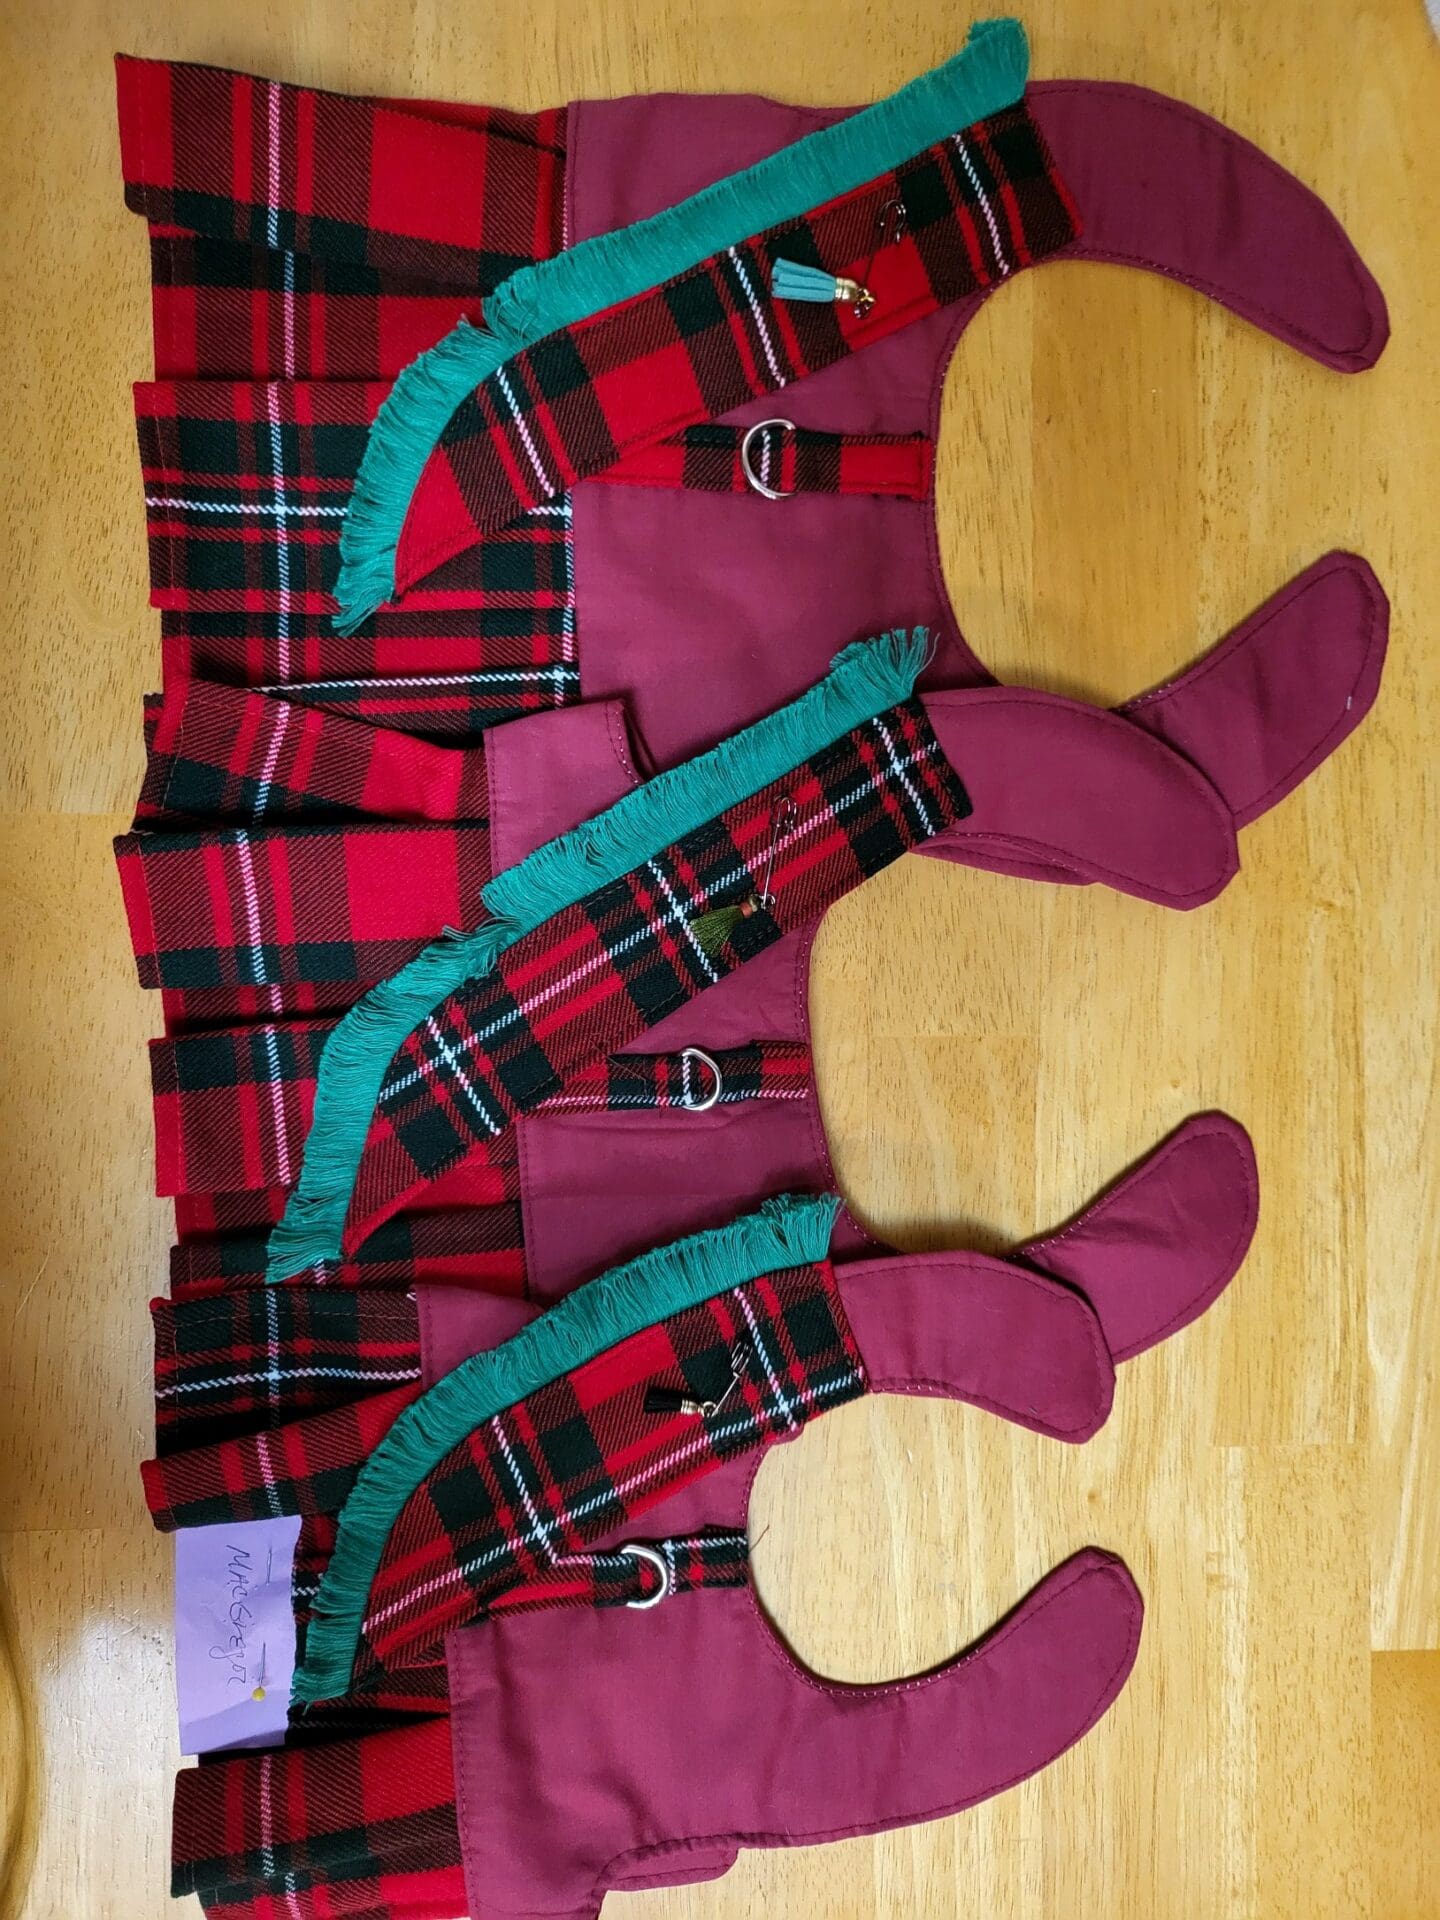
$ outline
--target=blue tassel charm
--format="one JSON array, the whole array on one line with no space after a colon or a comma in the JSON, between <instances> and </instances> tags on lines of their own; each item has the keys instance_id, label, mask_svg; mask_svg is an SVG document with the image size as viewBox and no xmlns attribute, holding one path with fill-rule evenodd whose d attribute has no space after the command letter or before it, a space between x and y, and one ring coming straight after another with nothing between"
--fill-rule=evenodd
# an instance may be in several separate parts
<instances>
[{"instance_id":1,"label":"blue tassel charm","mask_svg":"<svg viewBox=\"0 0 1440 1920\"><path fill-rule=\"evenodd\" d=\"M818 304L849 303L857 315L863 315L874 305L874 299L869 290L853 279L835 276L821 269L779 257L773 264L771 291L776 299Z\"/></svg>"}]
</instances>

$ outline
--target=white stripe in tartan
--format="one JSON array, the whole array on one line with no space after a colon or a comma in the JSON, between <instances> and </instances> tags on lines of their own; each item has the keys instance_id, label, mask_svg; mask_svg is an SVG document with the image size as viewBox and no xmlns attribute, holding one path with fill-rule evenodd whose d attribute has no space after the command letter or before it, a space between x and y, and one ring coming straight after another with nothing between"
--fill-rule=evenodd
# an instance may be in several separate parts
<instances>
[{"instance_id":1,"label":"white stripe in tartan","mask_svg":"<svg viewBox=\"0 0 1440 1920\"><path fill-rule=\"evenodd\" d=\"M259 498L230 502L219 502L181 496L145 496L145 505L189 512L244 515L248 514L282 521L299 517L333 517L343 519L348 507L344 505L324 505L288 504L282 487L277 484L275 501L271 504Z\"/></svg>"},{"instance_id":2,"label":"white stripe in tartan","mask_svg":"<svg viewBox=\"0 0 1440 1920\"><path fill-rule=\"evenodd\" d=\"M227 1387L302 1378L331 1378L364 1381L384 1380L402 1382L420 1377L420 1368L378 1369L285 1365L278 1373L272 1369L193 1381L169 1383L155 1386L155 1397L159 1399L185 1393L208 1392Z\"/></svg>"},{"instance_id":3,"label":"white stripe in tartan","mask_svg":"<svg viewBox=\"0 0 1440 1920\"><path fill-rule=\"evenodd\" d=\"M777 390L785 387L788 383L776 355L763 310L743 261L736 248L730 247L727 251L756 327Z\"/></svg>"},{"instance_id":4,"label":"white stripe in tartan","mask_svg":"<svg viewBox=\"0 0 1440 1920\"><path fill-rule=\"evenodd\" d=\"M893 738L883 723L883 719L877 716L874 722L876 730L885 746L892 771L903 787L925 827L927 835L933 835L936 830L936 825L924 805L921 797L914 784L908 777L908 763L898 752Z\"/></svg>"},{"instance_id":5,"label":"white stripe in tartan","mask_svg":"<svg viewBox=\"0 0 1440 1920\"><path fill-rule=\"evenodd\" d=\"M997 268L1002 278L1008 276L1010 267L1003 253L998 228L990 201L985 192L963 136L958 134L952 138L984 214L992 240Z\"/></svg>"}]
</instances>

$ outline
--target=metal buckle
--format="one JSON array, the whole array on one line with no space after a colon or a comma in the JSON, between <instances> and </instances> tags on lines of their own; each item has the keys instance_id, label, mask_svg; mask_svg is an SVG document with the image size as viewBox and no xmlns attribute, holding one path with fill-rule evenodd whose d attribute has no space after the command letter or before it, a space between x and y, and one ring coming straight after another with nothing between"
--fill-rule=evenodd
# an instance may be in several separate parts
<instances>
[{"instance_id":1,"label":"metal buckle","mask_svg":"<svg viewBox=\"0 0 1440 1920\"><path fill-rule=\"evenodd\" d=\"M681 1052L681 1063L694 1062L708 1068L714 1082L713 1090L705 1097L698 1100L682 1099L681 1106L693 1113L702 1113L710 1110L720 1101L723 1091L723 1078L721 1070L713 1057L699 1047L687 1046Z\"/></svg>"},{"instance_id":2,"label":"metal buckle","mask_svg":"<svg viewBox=\"0 0 1440 1920\"><path fill-rule=\"evenodd\" d=\"M639 1543L626 1543L615 1549L621 1554L651 1565L659 1576L660 1584L655 1593L624 1603L630 1610L649 1610L668 1597L673 1589L669 1565L665 1559L655 1548Z\"/></svg>"},{"instance_id":3,"label":"metal buckle","mask_svg":"<svg viewBox=\"0 0 1440 1920\"><path fill-rule=\"evenodd\" d=\"M751 449L757 435L771 427L777 427L784 431L795 432L793 421L777 417L761 421L750 427L743 437L740 449L740 462L744 479L751 489L765 499L776 501L791 497L794 490L774 490L757 477L751 465L750 457Z\"/></svg>"}]
</instances>

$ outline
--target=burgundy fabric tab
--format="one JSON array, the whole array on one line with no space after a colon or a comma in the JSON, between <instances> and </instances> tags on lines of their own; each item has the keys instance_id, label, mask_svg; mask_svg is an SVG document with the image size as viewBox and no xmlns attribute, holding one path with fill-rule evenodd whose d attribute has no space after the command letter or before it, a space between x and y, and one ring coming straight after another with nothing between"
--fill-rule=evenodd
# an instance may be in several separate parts
<instances>
[{"instance_id":1,"label":"burgundy fabric tab","mask_svg":"<svg viewBox=\"0 0 1440 1920\"><path fill-rule=\"evenodd\" d=\"M1025 98L1083 214L1083 232L1058 257L1091 259L1148 269L1197 289L1298 350L1343 373L1372 366L1388 338L1388 319L1382 293L1337 220L1318 197L1256 146L1195 108L1140 87L1118 83L1059 80L1032 84Z\"/></svg>"},{"instance_id":2,"label":"burgundy fabric tab","mask_svg":"<svg viewBox=\"0 0 1440 1920\"><path fill-rule=\"evenodd\" d=\"M1195 907L1214 897L1239 868L1234 826L1229 810L1207 779L1179 754L1115 714L1038 692L1009 686L924 694L924 704L947 756L964 771L973 811L917 850L933 857L1051 880L1094 881L1173 907Z\"/></svg>"},{"instance_id":3,"label":"burgundy fabric tab","mask_svg":"<svg viewBox=\"0 0 1440 1920\"><path fill-rule=\"evenodd\" d=\"M1329 553L1291 581L1186 673L1125 703L1119 713L1176 748L1209 777L1229 807L1239 828L1282 800L1350 734L1368 712L1378 692L1388 636L1389 602L1370 566L1357 555Z\"/></svg>"},{"instance_id":4,"label":"burgundy fabric tab","mask_svg":"<svg viewBox=\"0 0 1440 1920\"><path fill-rule=\"evenodd\" d=\"M992 284L1065 243L1075 232L1074 208L1022 103L999 113L796 222L750 238L660 287L558 333L513 357L453 415L411 501L397 553L396 590L402 594L485 532L613 464L619 457L825 368ZM859 317L848 307L777 301L769 293L774 263L780 256L824 263L828 271L863 280L876 298ZM903 233L883 246L887 212L898 200L907 210Z\"/></svg>"},{"instance_id":5,"label":"burgundy fabric tab","mask_svg":"<svg viewBox=\"0 0 1440 1920\"><path fill-rule=\"evenodd\" d=\"M1114 1361L1126 1360L1191 1323L1212 1304L1233 1277L1249 1249L1258 1216L1258 1185L1253 1148L1244 1129L1222 1112L1195 1116L1062 1231L1025 1245L1016 1257L1081 1289L1097 1314Z\"/></svg>"}]
</instances>

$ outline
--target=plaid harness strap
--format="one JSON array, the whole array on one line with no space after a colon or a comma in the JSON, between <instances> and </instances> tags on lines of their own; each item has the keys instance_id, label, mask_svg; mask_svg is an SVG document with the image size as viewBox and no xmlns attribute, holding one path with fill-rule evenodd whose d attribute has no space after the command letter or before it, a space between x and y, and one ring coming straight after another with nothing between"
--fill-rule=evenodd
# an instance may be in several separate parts
<instances>
[{"instance_id":1,"label":"plaid harness strap","mask_svg":"<svg viewBox=\"0 0 1440 1920\"><path fill-rule=\"evenodd\" d=\"M289 1186L297 1175L310 1122L320 1055L335 1023L327 1020L248 1025L157 1039L149 1043L156 1146L156 1192L162 1195ZM691 1050L666 1054L621 1054L594 1062L543 1103L540 1112L673 1110L698 1111L756 1101L806 1099L812 1080L810 1050L804 1043L765 1041L702 1055ZM512 1129L497 1138L479 1141L473 1153L496 1168L516 1166L519 1149Z\"/></svg>"},{"instance_id":2,"label":"plaid harness strap","mask_svg":"<svg viewBox=\"0 0 1440 1920\"><path fill-rule=\"evenodd\" d=\"M405 1666L438 1650L445 1633L485 1611L516 1581L547 1580L567 1554L579 1552L728 1459L795 1435L816 1415L866 1391L865 1373L828 1262L755 1278L635 1334L477 1427L434 1466L403 1507L390 1532L368 1597L352 1690L363 1693L370 1665ZM649 1410L652 1387L682 1388L705 1412Z\"/></svg>"},{"instance_id":3,"label":"plaid harness strap","mask_svg":"<svg viewBox=\"0 0 1440 1920\"><path fill-rule=\"evenodd\" d=\"M477 1141L500 1136L518 1114L534 1110L584 1071L790 932L811 922L862 880L970 811L964 789L942 753L920 700L912 699L858 726L787 775L518 940L501 955L493 971L448 996L399 1048L383 1082L350 1205L344 1244L356 1245L389 1213L469 1153ZM747 904L727 943L707 952L692 924L701 914L739 902Z\"/></svg>"},{"instance_id":4,"label":"plaid harness strap","mask_svg":"<svg viewBox=\"0 0 1440 1920\"><path fill-rule=\"evenodd\" d=\"M946 306L973 297L1074 238L1077 216L1038 129L1022 102L1004 110L806 216L737 244L648 292L553 334L511 358L462 402L445 429L411 504L397 555L396 592L404 592L476 539L640 449L783 388ZM861 281L874 295L874 305L861 316L841 304L786 303L770 294L775 262L780 258ZM905 216L893 238L897 204Z\"/></svg>"}]
</instances>

